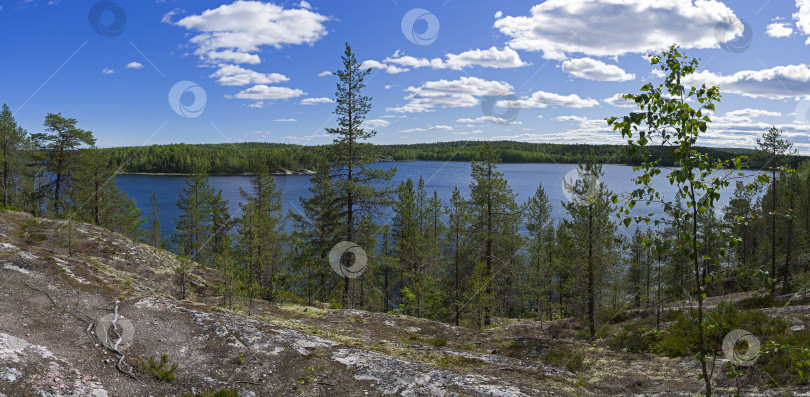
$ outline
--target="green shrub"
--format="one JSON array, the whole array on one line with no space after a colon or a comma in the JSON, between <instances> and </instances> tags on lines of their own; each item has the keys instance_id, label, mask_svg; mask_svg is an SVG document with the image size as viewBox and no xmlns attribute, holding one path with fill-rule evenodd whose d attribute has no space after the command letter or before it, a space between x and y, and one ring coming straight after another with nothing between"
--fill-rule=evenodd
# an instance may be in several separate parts
<instances>
[{"instance_id":1,"label":"green shrub","mask_svg":"<svg viewBox=\"0 0 810 397\"><path fill-rule=\"evenodd\" d=\"M756 365L761 367L762 372L766 374L765 379L770 386L780 386L810 383L810 332L797 332L790 335L782 335L765 344Z\"/></svg>"},{"instance_id":2,"label":"green shrub","mask_svg":"<svg viewBox=\"0 0 810 397\"><path fill-rule=\"evenodd\" d=\"M183 397L239 397L238 390L234 388L224 387L217 390L208 390L196 393L186 393L181 396Z\"/></svg>"},{"instance_id":3,"label":"green shrub","mask_svg":"<svg viewBox=\"0 0 810 397\"><path fill-rule=\"evenodd\" d=\"M682 315L684 311L682 310L662 310L662 311L660 315L660 321L663 323L671 322L677 320L678 317Z\"/></svg>"},{"instance_id":4,"label":"green shrub","mask_svg":"<svg viewBox=\"0 0 810 397\"><path fill-rule=\"evenodd\" d=\"M737 303L737 307L740 309L758 309L770 307L781 306L785 303L780 302L775 299L774 295L768 294L769 295L756 296L742 300Z\"/></svg>"},{"instance_id":5,"label":"green shrub","mask_svg":"<svg viewBox=\"0 0 810 397\"><path fill-rule=\"evenodd\" d=\"M608 337L607 344L613 348L621 350L625 349L630 352L639 354L651 352L655 344L661 341L661 333L657 331L652 327L639 322L634 322L626 325L617 333Z\"/></svg>"},{"instance_id":6,"label":"green shrub","mask_svg":"<svg viewBox=\"0 0 810 397\"><path fill-rule=\"evenodd\" d=\"M28 234L28 239L36 243L40 243L46 240L47 238L46 234L33 232Z\"/></svg>"},{"instance_id":7,"label":"green shrub","mask_svg":"<svg viewBox=\"0 0 810 397\"><path fill-rule=\"evenodd\" d=\"M154 375L156 379L163 381L170 382L175 379L174 373L178 366L177 364L168 365L168 358L165 354L161 356L159 363L156 361L154 357L150 356L147 360L136 360L135 364L140 371L145 373Z\"/></svg>"},{"instance_id":8,"label":"green shrub","mask_svg":"<svg viewBox=\"0 0 810 397\"><path fill-rule=\"evenodd\" d=\"M615 309L607 308L596 311L595 316L596 324L615 324L624 322L632 318L632 314L627 311L622 309Z\"/></svg>"},{"instance_id":9,"label":"green shrub","mask_svg":"<svg viewBox=\"0 0 810 397\"><path fill-rule=\"evenodd\" d=\"M730 303L722 303L712 310L708 310L704 312L706 322L705 337L707 351L716 353L720 352L723 339L731 331L737 329L743 329L750 332L761 340L769 340L787 330L787 325L783 320L771 317L759 311L751 310L740 310ZM696 322L697 310L690 310L679 315L663 334L659 343L657 343L656 351L670 357L681 357L693 354L698 351L698 335Z\"/></svg>"},{"instance_id":10,"label":"green shrub","mask_svg":"<svg viewBox=\"0 0 810 397\"><path fill-rule=\"evenodd\" d=\"M431 344L436 347L442 347L447 345L447 340L443 338L437 338L439 337L435 338L431 341Z\"/></svg>"},{"instance_id":11,"label":"green shrub","mask_svg":"<svg viewBox=\"0 0 810 397\"><path fill-rule=\"evenodd\" d=\"M547 364L560 368L563 368L571 372L576 373L586 369L583 356L576 351L560 350L552 350L545 355L544 360Z\"/></svg>"}]
</instances>

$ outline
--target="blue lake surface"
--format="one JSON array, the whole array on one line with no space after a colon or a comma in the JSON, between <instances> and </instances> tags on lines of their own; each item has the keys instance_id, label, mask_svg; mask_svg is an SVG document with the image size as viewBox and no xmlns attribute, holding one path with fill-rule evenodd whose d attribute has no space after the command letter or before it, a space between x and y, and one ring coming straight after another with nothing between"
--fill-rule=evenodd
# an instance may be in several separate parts
<instances>
[{"instance_id":1,"label":"blue lake surface","mask_svg":"<svg viewBox=\"0 0 810 397\"><path fill-rule=\"evenodd\" d=\"M576 177L577 164L554 164L523 163L519 164L500 164L497 169L503 173L517 197L518 203L523 203L534 194L539 184L543 185L553 207L553 216L559 221L567 216L561 202L566 202L562 180ZM416 182L422 175L429 195L435 190L446 206L456 185L465 197L469 197L471 179L469 162L412 161L376 163L372 167L386 168L397 167L397 173L393 180L394 186L411 177ZM173 233L174 219L180 215L175 203L185 184L185 176L143 175L118 175L117 185L134 198L145 217L149 215L150 199L152 192L156 193L160 210L159 216L163 235L167 236ZM309 197L310 175L281 175L275 177L276 183L283 191L282 198L285 211L302 212L299 203L299 197ZM238 204L241 200L239 188L250 189L250 176L210 176L210 183L214 188L222 190L223 197L228 200L232 216L237 217L241 214ZM603 165L604 176L600 179L615 193L629 192L636 187L632 179L635 174L631 166L619 165ZM667 197L673 197L675 190L661 174L654 179L654 186ZM734 182L721 192L722 196L717 208L721 208L727 204L734 187ZM661 211L660 208L639 204L632 213L638 214ZM742 171L747 175L754 175L755 171ZM381 223L389 220L380 218Z\"/></svg>"}]
</instances>

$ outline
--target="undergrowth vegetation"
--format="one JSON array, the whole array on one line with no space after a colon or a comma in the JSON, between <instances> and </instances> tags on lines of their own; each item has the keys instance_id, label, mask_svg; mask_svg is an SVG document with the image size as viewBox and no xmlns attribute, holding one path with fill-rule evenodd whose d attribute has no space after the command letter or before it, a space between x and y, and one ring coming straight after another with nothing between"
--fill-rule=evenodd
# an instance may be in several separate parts
<instances>
[{"instance_id":1,"label":"undergrowth vegetation","mask_svg":"<svg viewBox=\"0 0 810 397\"><path fill-rule=\"evenodd\" d=\"M169 364L168 356L165 354L161 356L159 361L152 356L145 360L141 359L134 362L135 366L143 373L152 374L156 379L167 382L172 382L175 378L175 372L178 366L177 364Z\"/></svg>"},{"instance_id":2,"label":"undergrowth vegetation","mask_svg":"<svg viewBox=\"0 0 810 397\"><path fill-rule=\"evenodd\" d=\"M731 379L745 377L747 381L774 387L790 385L804 385L810 383L810 331L791 331L784 320L770 316L756 309L784 305L771 296L744 299L737 303L721 303L706 312L706 337L707 351L716 358L722 358L724 354L722 348L723 339L731 331L741 329L749 332L761 340L761 348L754 364L750 367L723 364L727 376ZM667 312L660 330L656 330L655 317L651 316L619 322L606 332L604 343L615 350L639 354L659 355L674 358L692 357L698 350L698 339L696 333L696 314L693 310Z\"/></svg>"}]
</instances>

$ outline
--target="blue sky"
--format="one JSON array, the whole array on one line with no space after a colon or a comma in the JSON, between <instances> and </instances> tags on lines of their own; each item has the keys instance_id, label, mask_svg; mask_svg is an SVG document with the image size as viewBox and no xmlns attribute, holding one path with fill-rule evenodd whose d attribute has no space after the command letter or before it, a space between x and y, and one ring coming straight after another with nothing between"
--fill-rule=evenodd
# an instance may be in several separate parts
<instances>
[{"instance_id":1,"label":"blue sky","mask_svg":"<svg viewBox=\"0 0 810 397\"><path fill-rule=\"evenodd\" d=\"M366 126L377 130L376 143L409 143L472 139L508 139L535 142L618 143L620 136L608 130L603 118L631 111L616 95L636 91L646 82L662 80L643 56L677 41L688 55L701 58L701 72L693 82L719 85L723 95L704 145L748 147L771 125L777 125L804 155L810 151L810 0L749 1L663 0L435 1L382 0L341 2L313 0L309 2L134 1L4 0L0 2L0 52L0 102L8 103L18 121L31 132L40 132L45 113L56 112L79 119L79 127L93 131L100 146L257 141L311 144L330 143L323 129L334 124L332 98L337 78L324 72L338 70L344 42L349 42L365 66L373 67L365 93L375 98Z\"/></svg>"}]
</instances>

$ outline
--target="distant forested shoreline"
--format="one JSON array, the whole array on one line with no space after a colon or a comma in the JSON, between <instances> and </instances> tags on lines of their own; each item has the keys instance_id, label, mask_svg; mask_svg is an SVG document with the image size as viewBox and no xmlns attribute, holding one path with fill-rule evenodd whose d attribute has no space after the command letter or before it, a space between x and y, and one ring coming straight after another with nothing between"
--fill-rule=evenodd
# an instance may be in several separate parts
<instances>
[{"instance_id":1,"label":"distant forested shoreline","mask_svg":"<svg viewBox=\"0 0 810 397\"><path fill-rule=\"evenodd\" d=\"M328 146L311 146L277 143L248 142L242 143L198 144L174 144L128 147L102 148L120 168L121 173L170 174L192 174L199 162L206 165L209 175L249 175L253 164L261 162L276 173L304 173L308 170L313 170L324 157ZM640 157L629 155L623 145L556 144L550 143L533 143L509 141L496 141L491 143L499 153L503 163L585 163L592 157L596 163L636 165L642 161ZM384 145L372 145L378 161L478 161L478 152L483 141L456 141L450 142ZM754 149L736 148L717 148L703 147L698 149L717 159L728 160L740 155L751 155ZM666 149L661 147L647 147L645 153L652 158L661 158L661 165L672 165L673 161ZM796 164L805 159L802 155L792 158ZM751 161L748 168L758 168L756 161Z\"/></svg>"}]
</instances>

